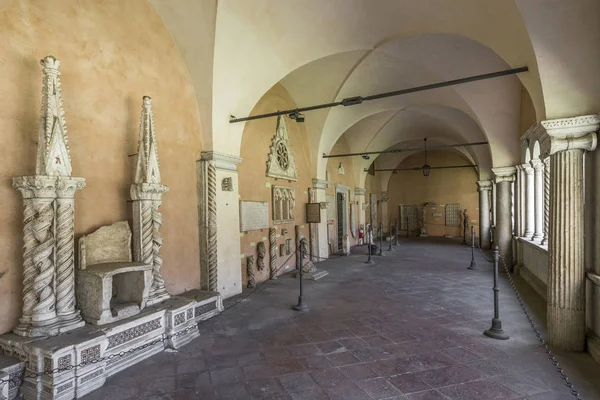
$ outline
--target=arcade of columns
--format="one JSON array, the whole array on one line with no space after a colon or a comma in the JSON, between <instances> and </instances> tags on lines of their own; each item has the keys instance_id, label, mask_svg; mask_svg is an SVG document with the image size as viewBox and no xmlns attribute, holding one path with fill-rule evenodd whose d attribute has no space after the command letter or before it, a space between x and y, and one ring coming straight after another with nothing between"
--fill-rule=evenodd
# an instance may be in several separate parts
<instances>
[{"instance_id":1,"label":"arcade of columns","mask_svg":"<svg viewBox=\"0 0 600 400\"><path fill-rule=\"evenodd\" d=\"M558 348L569 351L583 351L586 346L586 313L584 249L584 154L595 150L597 143L597 132L600 125L600 115L589 115L579 117L542 121L528 129L521 139L527 149L532 144L539 147L538 154L533 154L533 158L521 165L493 168L494 181L477 181L480 197L480 239L482 247L490 247L490 214L495 216L495 232L494 241L499 247L502 259L511 267L518 260L513 247L513 239L526 240L548 250L547 314L548 318L548 343ZM490 212L490 195L494 191L496 212Z\"/></svg>"}]
</instances>

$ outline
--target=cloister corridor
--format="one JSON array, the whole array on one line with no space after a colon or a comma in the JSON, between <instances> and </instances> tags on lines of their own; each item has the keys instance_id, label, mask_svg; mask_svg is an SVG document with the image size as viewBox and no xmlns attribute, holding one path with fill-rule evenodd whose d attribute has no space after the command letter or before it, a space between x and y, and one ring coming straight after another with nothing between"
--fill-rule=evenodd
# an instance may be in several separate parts
<instances>
[{"instance_id":1,"label":"cloister corridor","mask_svg":"<svg viewBox=\"0 0 600 400\"><path fill-rule=\"evenodd\" d=\"M306 281L304 294L311 311L299 314L290 308L297 301L298 281L289 273L225 301L226 312L200 324L201 336L177 351L160 353L109 379L104 386L88 395L85 399L225 399L332 400L393 399L428 400L533 399L548 400L573 398L538 342L510 288L505 274L500 274L500 316L510 340L492 340L481 333L490 327L492 315L492 266L476 251L477 271L466 270L471 260L471 248L449 239L403 239L382 257L374 256L375 265L366 264L365 246L355 248L350 256L334 258L319 264L329 275L319 281ZM559 361L583 399L600 399L600 381L593 376L597 366L589 354L556 352ZM530 287L515 277L519 289L538 326L544 331L545 304Z\"/></svg>"}]
</instances>

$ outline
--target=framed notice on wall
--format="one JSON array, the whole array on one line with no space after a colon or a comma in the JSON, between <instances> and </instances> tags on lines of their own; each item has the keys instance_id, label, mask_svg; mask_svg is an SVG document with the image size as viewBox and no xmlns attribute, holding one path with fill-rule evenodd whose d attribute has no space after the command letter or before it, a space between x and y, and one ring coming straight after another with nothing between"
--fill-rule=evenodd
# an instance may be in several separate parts
<instances>
[{"instance_id":1,"label":"framed notice on wall","mask_svg":"<svg viewBox=\"0 0 600 400\"><path fill-rule=\"evenodd\" d=\"M306 222L309 223L320 223L321 221L321 210L320 203L306 203Z\"/></svg>"}]
</instances>

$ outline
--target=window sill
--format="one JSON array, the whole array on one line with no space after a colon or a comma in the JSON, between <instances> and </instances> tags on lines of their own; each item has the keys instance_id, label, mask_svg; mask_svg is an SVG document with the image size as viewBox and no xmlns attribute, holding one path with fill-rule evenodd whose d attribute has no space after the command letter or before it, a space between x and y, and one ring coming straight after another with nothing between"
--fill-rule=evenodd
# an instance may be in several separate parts
<instances>
[{"instance_id":1,"label":"window sill","mask_svg":"<svg viewBox=\"0 0 600 400\"><path fill-rule=\"evenodd\" d=\"M535 242L527 238L523 237L517 237L516 240L520 241L520 242L528 245L540 250L541 251L545 253L549 252L548 251L548 247L547 245L543 245L539 242Z\"/></svg>"}]
</instances>

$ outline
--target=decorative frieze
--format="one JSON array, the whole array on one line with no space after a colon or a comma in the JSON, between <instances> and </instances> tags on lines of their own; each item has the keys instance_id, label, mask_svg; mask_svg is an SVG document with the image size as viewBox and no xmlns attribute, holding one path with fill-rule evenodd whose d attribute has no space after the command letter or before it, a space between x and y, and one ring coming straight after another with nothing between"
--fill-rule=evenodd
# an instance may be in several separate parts
<instances>
[{"instance_id":1,"label":"decorative frieze","mask_svg":"<svg viewBox=\"0 0 600 400\"><path fill-rule=\"evenodd\" d=\"M147 322L138 326L133 327L116 334L108 337L108 345L107 349L113 348L128 342L162 327L161 322L161 318L157 318Z\"/></svg>"}]
</instances>

